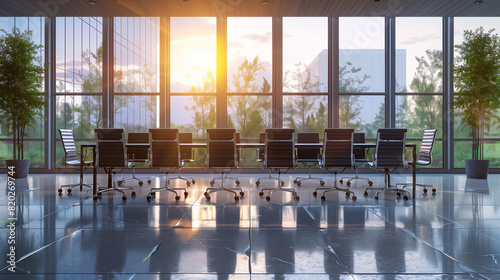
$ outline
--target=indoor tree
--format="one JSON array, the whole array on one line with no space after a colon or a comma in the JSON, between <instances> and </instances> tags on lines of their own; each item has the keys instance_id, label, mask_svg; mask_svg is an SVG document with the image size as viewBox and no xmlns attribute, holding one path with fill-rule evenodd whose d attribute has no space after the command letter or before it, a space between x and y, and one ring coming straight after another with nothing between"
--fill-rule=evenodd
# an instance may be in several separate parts
<instances>
[{"instance_id":1,"label":"indoor tree","mask_svg":"<svg viewBox=\"0 0 500 280\"><path fill-rule=\"evenodd\" d=\"M32 31L25 31L21 32L18 28L14 27L11 33L1 30L4 34L0 38L0 115L7 123L9 128L9 132L13 134L13 160L24 159L24 139L27 134L26 128L30 126L34 121L36 116L39 115L45 104L45 99L43 89L43 83L44 67L42 58L39 51L44 47L31 41L33 36Z\"/></svg>"},{"instance_id":2,"label":"indoor tree","mask_svg":"<svg viewBox=\"0 0 500 280\"><path fill-rule=\"evenodd\" d=\"M499 85L500 63L500 39L493 29L486 32L483 27L473 30L465 30L462 43L456 46L458 56L454 70L455 92L454 102L456 115L461 117L461 123L470 129L470 135L472 138L472 159L483 159L484 153L483 140L485 131L489 129L493 119L499 119L495 111L500 108L500 89Z\"/></svg>"}]
</instances>

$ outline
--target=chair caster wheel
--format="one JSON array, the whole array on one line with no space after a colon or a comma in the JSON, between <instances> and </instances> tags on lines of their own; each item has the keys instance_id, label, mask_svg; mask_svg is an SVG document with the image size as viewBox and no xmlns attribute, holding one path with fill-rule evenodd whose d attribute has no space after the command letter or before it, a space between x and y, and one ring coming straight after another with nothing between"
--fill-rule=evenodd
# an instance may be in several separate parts
<instances>
[{"instance_id":1,"label":"chair caster wheel","mask_svg":"<svg viewBox=\"0 0 500 280\"><path fill-rule=\"evenodd\" d=\"M148 184L151 184L152 182L149 178L147 181Z\"/></svg>"},{"instance_id":2,"label":"chair caster wheel","mask_svg":"<svg viewBox=\"0 0 500 280\"><path fill-rule=\"evenodd\" d=\"M260 181L256 181L256 183L255 183L257 187L260 185Z\"/></svg>"},{"instance_id":3,"label":"chair caster wheel","mask_svg":"<svg viewBox=\"0 0 500 280\"><path fill-rule=\"evenodd\" d=\"M240 193L240 196L244 196L244 192L242 190Z\"/></svg>"},{"instance_id":4,"label":"chair caster wheel","mask_svg":"<svg viewBox=\"0 0 500 280\"><path fill-rule=\"evenodd\" d=\"M237 201L239 200L239 196L235 196L234 198L236 202Z\"/></svg>"},{"instance_id":5,"label":"chair caster wheel","mask_svg":"<svg viewBox=\"0 0 500 280\"><path fill-rule=\"evenodd\" d=\"M354 197L353 195L351 199L354 201L358 200L357 199L357 198L354 194Z\"/></svg>"},{"instance_id":6,"label":"chair caster wheel","mask_svg":"<svg viewBox=\"0 0 500 280\"><path fill-rule=\"evenodd\" d=\"M214 181L210 181L210 186L212 186L216 183Z\"/></svg>"},{"instance_id":7,"label":"chair caster wheel","mask_svg":"<svg viewBox=\"0 0 500 280\"><path fill-rule=\"evenodd\" d=\"M297 179L294 179L293 183L296 184L297 184L298 180L297 182Z\"/></svg>"},{"instance_id":8,"label":"chair caster wheel","mask_svg":"<svg viewBox=\"0 0 500 280\"><path fill-rule=\"evenodd\" d=\"M371 187L373 184L373 182L372 181L368 181L369 186Z\"/></svg>"},{"instance_id":9,"label":"chair caster wheel","mask_svg":"<svg viewBox=\"0 0 500 280\"><path fill-rule=\"evenodd\" d=\"M338 183L341 183L342 185L343 181L342 179L338 181L340 182Z\"/></svg>"},{"instance_id":10,"label":"chair caster wheel","mask_svg":"<svg viewBox=\"0 0 500 280\"><path fill-rule=\"evenodd\" d=\"M142 187L143 183L144 182L140 181L139 180L138 185Z\"/></svg>"},{"instance_id":11,"label":"chair caster wheel","mask_svg":"<svg viewBox=\"0 0 500 280\"><path fill-rule=\"evenodd\" d=\"M259 192L259 196L263 196L265 194L262 192L263 191Z\"/></svg>"},{"instance_id":12,"label":"chair caster wheel","mask_svg":"<svg viewBox=\"0 0 500 280\"><path fill-rule=\"evenodd\" d=\"M136 192L132 192L131 195L133 197L137 196L136 195Z\"/></svg>"},{"instance_id":13,"label":"chair caster wheel","mask_svg":"<svg viewBox=\"0 0 500 280\"><path fill-rule=\"evenodd\" d=\"M72 191L71 187L70 189L69 187L67 191L68 193L69 195Z\"/></svg>"},{"instance_id":14,"label":"chair caster wheel","mask_svg":"<svg viewBox=\"0 0 500 280\"><path fill-rule=\"evenodd\" d=\"M191 182L193 185L197 182L193 179Z\"/></svg>"},{"instance_id":15,"label":"chair caster wheel","mask_svg":"<svg viewBox=\"0 0 500 280\"><path fill-rule=\"evenodd\" d=\"M235 181L236 185L240 186L238 185L240 185L240 181L238 180Z\"/></svg>"},{"instance_id":16,"label":"chair caster wheel","mask_svg":"<svg viewBox=\"0 0 500 280\"><path fill-rule=\"evenodd\" d=\"M409 197L405 195L403 198L405 201L409 200Z\"/></svg>"},{"instance_id":17,"label":"chair caster wheel","mask_svg":"<svg viewBox=\"0 0 500 280\"><path fill-rule=\"evenodd\" d=\"M300 196L296 195L295 198L298 202L300 200Z\"/></svg>"},{"instance_id":18,"label":"chair caster wheel","mask_svg":"<svg viewBox=\"0 0 500 280\"><path fill-rule=\"evenodd\" d=\"M432 190L432 194L435 195L436 193L436 189L434 187Z\"/></svg>"},{"instance_id":19,"label":"chair caster wheel","mask_svg":"<svg viewBox=\"0 0 500 280\"><path fill-rule=\"evenodd\" d=\"M98 196L96 195L97 196L93 196L93 200L96 201L98 200Z\"/></svg>"},{"instance_id":20,"label":"chair caster wheel","mask_svg":"<svg viewBox=\"0 0 500 280\"><path fill-rule=\"evenodd\" d=\"M348 192L346 192L346 197L350 197L350 193Z\"/></svg>"},{"instance_id":21,"label":"chair caster wheel","mask_svg":"<svg viewBox=\"0 0 500 280\"><path fill-rule=\"evenodd\" d=\"M122 181L117 181L118 186L120 186L125 182Z\"/></svg>"},{"instance_id":22,"label":"chair caster wheel","mask_svg":"<svg viewBox=\"0 0 500 280\"><path fill-rule=\"evenodd\" d=\"M347 186L351 186L351 182L349 180L346 184Z\"/></svg>"},{"instance_id":23,"label":"chair caster wheel","mask_svg":"<svg viewBox=\"0 0 500 280\"><path fill-rule=\"evenodd\" d=\"M281 185L283 188L284 185L284 181L281 181Z\"/></svg>"},{"instance_id":24,"label":"chair caster wheel","mask_svg":"<svg viewBox=\"0 0 500 280\"><path fill-rule=\"evenodd\" d=\"M297 181L296 185L297 183L297 187L298 185L300 188L301 184L301 181ZM282 185L283 187L283 184Z\"/></svg>"},{"instance_id":25,"label":"chair caster wheel","mask_svg":"<svg viewBox=\"0 0 500 280\"><path fill-rule=\"evenodd\" d=\"M210 195L205 195L205 197L208 201L209 200L211 199Z\"/></svg>"},{"instance_id":26,"label":"chair caster wheel","mask_svg":"<svg viewBox=\"0 0 500 280\"><path fill-rule=\"evenodd\" d=\"M147 198L147 201L151 201L152 200L152 196L150 195L149 195L145 198Z\"/></svg>"},{"instance_id":27,"label":"chair caster wheel","mask_svg":"<svg viewBox=\"0 0 500 280\"><path fill-rule=\"evenodd\" d=\"M378 201L379 200L378 196L375 196L374 199Z\"/></svg>"},{"instance_id":28,"label":"chair caster wheel","mask_svg":"<svg viewBox=\"0 0 500 280\"><path fill-rule=\"evenodd\" d=\"M365 191L363 195L366 197L368 196L368 192Z\"/></svg>"},{"instance_id":29,"label":"chair caster wheel","mask_svg":"<svg viewBox=\"0 0 500 280\"><path fill-rule=\"evenodd\" d=\"M321 200L324 201L326 200L326 196L324 194L322 197L321 195Z\"/></svg>"},{"instance_id":30,"label":"chair caster wheel","mask_svg":"<svg viewBox=\"0 0 500 280\"><path fill-rule=\"evenodd\" d=\"M323 186L325 185L325 182L324 181L320 181L320 185Z\"/></svg>"},{"instance_id":31,"label":"chair caster wheel","mask_svg":"<svg viewBox=\"0 0 500 280\"><path fill-rule=\"evenodd\" d=\"M399 192L396 193L396 194L399 199L401 197L401 193Z\"/></svg>"},{"instance_id":32,"label":"chair caster wheel","mask_svg":"<svg viewBox=\"0 0 500 280\"><path fill-rule=\"evenodd\" d=\"M178 195L176 195L175 198L176 201L180 200L180 196Z\"/></svg>"},{"instance_id":33,"label":"chair caster wheel","mask_svg":"<svg viewBox=\"0 0 500 280\"><path fill-rule=\"evenodd\" d=\"M63 190L62 189L58 189L59 194L62 194Z\"/></svg>"},{"instance_id":34,"label":"chair caster wheel","mask_svg":"<svg viewBox=\"0 0 500 280\"><path fill-rule=\"evenodd\" d=\"M128 200L127 199L127 196L123 196L122 199L124 201Z\"/></svg>"},{"instance_id":35,"label":"chair caster wheel","mask_svg":"<svg viewBox=\"0 0 500 280\"><path fill-rule=\"evenodd\" d=\"M185 198L186 197L188 196L188 192L186 190L184 193Z\"/></svg>"},{"instance_id":36,"label":"chair caster wheel","mask_svg":"<svg viewBox=\"0 0 500 280\"><path fill-rule=\"evenodd\" d=\"M424 193L427 193L428 191L425 187L423 190Z\"/></svg>"},{"instance_id":37,"label":"chair caster wheel","mask_svg":"<svg viewBox=\"0 0 500 280\"><path fill-rule=\"evenodd\" d=\"M270 196L266 196L266 200L269 201L270 201Z\"/></svg>"},{"instance_id":38,"label":"chair caster wheel","mask_svg":"<svg viewBox=\"0 0 500 280\"><path fill-rule=\"evenodd\" d=\"M313 193L314 198L315 197L317 196L317 192L315 190Z\"/></svg>"},{"instance_id":39,"label":"chair caster wheel","mask_svg":"<svg viewBox=\"0 0 500 280\"><path fill-rule=\"evenodd\" d=\"M188 188L191 184L188 180L186 183L186 184Z\"/></svg>"}]
</instances>

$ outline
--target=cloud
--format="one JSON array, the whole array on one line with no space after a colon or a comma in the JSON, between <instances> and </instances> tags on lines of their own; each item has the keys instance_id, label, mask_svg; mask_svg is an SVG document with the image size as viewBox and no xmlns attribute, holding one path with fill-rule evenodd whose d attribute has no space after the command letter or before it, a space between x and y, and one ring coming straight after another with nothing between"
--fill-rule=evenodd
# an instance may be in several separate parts
<instances>
[{"instance_id":1,"label":"cloud","mask_svg":"<svg viewBox=\"0 0 500 280\"><path fill-rule=\"evenodd\" d=\"M270 43L269 42L271 41L271 35L268 33L264 34L266 35L254 34L247 34L243 36L242 35L242 39L256 42L260 44Z\"/></svg>"}]
</instances>

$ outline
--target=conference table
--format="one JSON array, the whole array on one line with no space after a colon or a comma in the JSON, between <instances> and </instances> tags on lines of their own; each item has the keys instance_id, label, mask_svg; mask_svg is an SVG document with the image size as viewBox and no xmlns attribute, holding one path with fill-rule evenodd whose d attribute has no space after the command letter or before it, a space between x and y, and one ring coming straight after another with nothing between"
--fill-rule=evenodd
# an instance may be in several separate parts
<instances>
[{"instance_id":1,"label":"conference table","mask_svg":"<svg viewBox=\"0 0 500 280\"><path fill-rule=\"evenodd\" d=\"M97 192L96 163L95 161L96 157L96 144L81 144L81 155L83 155L83 148L92 148L93 152L93 196L96 197ZM265 143L237 143L236 146L239 149L252 148L256 148L260 149L265 147ZM184 148L190 148L207 149L207 143L200 143L180 143L180 146ZM412 167L412 197L415 198L416 194L416 165L411 163ZM302 147L315 147L322 148L324 144L320 143L295 143L295 148ZM377 147L375 143L353 143L353 146L368 149ZM412 158L415 161L417 155L416 152L417 145L413 143L406 143L406 148L412 148ZM129 147L149 147L149 143L127 143L126 146ZM80 171L80 175L83 179L83 159L81 159L82 165Z\"/></svg>"}]
</instances>

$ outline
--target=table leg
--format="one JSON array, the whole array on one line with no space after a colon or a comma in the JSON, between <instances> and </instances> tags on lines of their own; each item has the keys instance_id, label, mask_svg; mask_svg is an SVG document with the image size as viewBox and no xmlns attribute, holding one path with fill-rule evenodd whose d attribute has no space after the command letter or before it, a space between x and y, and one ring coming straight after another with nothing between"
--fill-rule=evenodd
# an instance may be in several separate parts
<instances>
[{"instance_id":1,"label":"table leg","mask_svg":"<svg viewBox=\"0 0 500 280\"><path fill-rule=\"evenodd\" d=\"M82 191L83 187L83 178L84 160L84 148L82 144L80 147L80 191Z\"/></svg>"},{"instance_id":2,"label":"table leg","mask_svg":"<svg viewBox=\"0 0 500 280\"><path fill-rule=\"evenodd\" d=\"M93 196L94 198L97 194L97 177L96 170L97 172L96 165L96 148L94 147L92 147L93 155L92 161L93 161Z\"/></svg>"},{"instance_id":3,"label":"table leg","mask_svg":"<svg viewBox=\"0 0 500 280\"><path fill-rule=\"evenodd\" d=\"M417 155L416 154L416 145L412 150L412 156L413 160L412 169L412 193L413 201L415 204L416 190L416 165L415 163Z\"/></svg>"}]
</instances>

